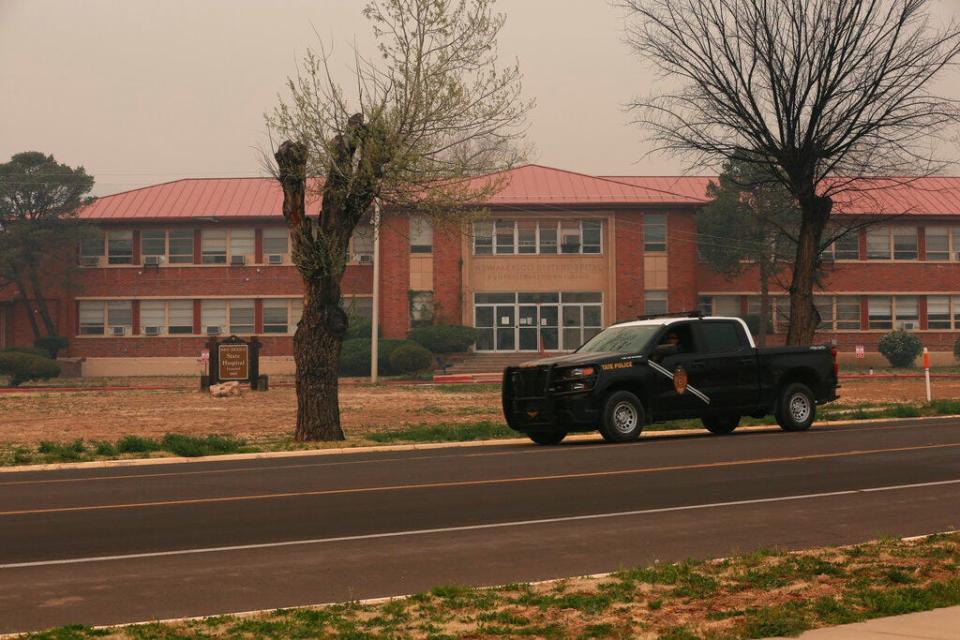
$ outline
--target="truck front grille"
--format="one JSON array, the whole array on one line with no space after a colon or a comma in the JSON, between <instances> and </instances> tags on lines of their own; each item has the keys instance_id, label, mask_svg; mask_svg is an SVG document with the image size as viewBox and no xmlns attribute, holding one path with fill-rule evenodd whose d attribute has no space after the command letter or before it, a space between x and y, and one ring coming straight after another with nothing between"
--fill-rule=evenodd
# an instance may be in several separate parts
<instances>
[{"instance_id":1,"label":"truck front grille","mask_svg":"<svg viewBox=\"0 0 960 640\"><path fill-rule=\"evenodd\" d=\"M523 398L544 397L547 393L549 373L549 368L545 366L518 368L513 374L514 397L519 398Z\"/></svg>"}]
</instances>

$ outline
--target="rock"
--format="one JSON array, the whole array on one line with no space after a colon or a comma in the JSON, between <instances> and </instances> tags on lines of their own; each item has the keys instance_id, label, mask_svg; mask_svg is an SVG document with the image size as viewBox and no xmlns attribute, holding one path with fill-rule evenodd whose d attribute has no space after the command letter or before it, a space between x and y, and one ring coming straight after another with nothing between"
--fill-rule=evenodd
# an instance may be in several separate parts
<instances>
[{"instance_id":1,"label":"rock","mask_svg":"<svg viewBox=\"0 0 960 640\"><path fill-rule=\"evenodd\" d=\"M212 397L239 397L241 394L240 383L235 381L218 384L210 385L209 391Z\"/></svg>"}]
</instances>

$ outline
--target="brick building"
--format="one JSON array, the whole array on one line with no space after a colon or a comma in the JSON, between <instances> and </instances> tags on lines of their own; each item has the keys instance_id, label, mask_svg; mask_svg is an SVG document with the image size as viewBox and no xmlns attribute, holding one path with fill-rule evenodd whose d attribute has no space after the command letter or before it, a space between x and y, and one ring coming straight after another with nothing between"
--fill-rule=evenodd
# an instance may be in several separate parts
<instances>
[{"instance_id":1,"label":"brick building","mask_svg":"<svg viewBox=\"0 0 960 640\"><path fill-rule=\"evenodd\" d=\"M501 190L486 203L489 215L468 223L462 232L432 230L426 221L385 212L381 228L380 323L384 337L404 337L412 324L434 320L478 327L477 351L510 352L571 350L605 326L643 314L699 308L716 314L745 316L759 311L758 280L750 270L730 281L698 262L694 212L705 200L706 177L597 177L529 164L509 172ZM209 335L258 335L263 343L266 372L289 371L292 339L301 309L299 276L290 262L289 243L281 212L282 193L273 178L187 179L103 197L81 213L104 232L79 248L80 268L46 294L61 334L71 338L66 357L82 359L84 375L190 373L197 371L196 359ZM830 265L816 303L824 319L818 339L836 342L848 358L858 344L875 353L878 338L894 327L916 332L940 361L948 362L960 329L960 178L929 178L870 192L856 200L836 203L841 216L889 216L889 221L855 233L829 249ZM344 287L344 305L361 316L371 314L373 284L373 226L363 223L352 240ZM0 288L0 347L32 344L28 306L11 286ZM779 290L774 300L773 342L783 336L788 298ZM317 213L320 203L311 201L307 211Z\"/></svg>"}]
</instances>

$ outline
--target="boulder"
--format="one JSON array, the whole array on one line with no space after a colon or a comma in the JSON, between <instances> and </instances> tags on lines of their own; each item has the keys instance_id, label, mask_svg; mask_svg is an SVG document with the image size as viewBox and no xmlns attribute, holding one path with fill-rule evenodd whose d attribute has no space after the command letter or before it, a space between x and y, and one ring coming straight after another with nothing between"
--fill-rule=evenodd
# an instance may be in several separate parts
<instances>
[{"instance_id":1,"label":"boulder","mask_svg":"<svg viewBox=\"0 0 960 640\"><path fill-rule=\"evenodd\" d=\"M210 385L209 390L212 397L232 397L241 395L240 383L236 381L219 384Z\"/></svg>"}]
</instances>

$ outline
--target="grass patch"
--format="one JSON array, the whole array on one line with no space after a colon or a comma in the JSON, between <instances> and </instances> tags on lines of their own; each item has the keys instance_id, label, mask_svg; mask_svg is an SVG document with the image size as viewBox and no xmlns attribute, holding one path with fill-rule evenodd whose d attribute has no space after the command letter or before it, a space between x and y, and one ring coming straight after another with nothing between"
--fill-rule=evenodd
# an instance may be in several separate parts
<instances>
[{"instance_id":1,"label":"grass patch","mask_svg":"<svg viewBox=\"0 0 960 640\"><path fill-rule=\"evenodd\" d=\"M437 424L423 424L408 426L401 429L375 432L367 435L367 439L377 443L412 442L432 442L453 441L457 442L490 439L515 438L521 435L501 423L490 421L482 421L474 423L456 424L441 423Z\"/></svg>"},{"instance_id":2,"label":"grass patch","mask_svg":"<svg viewBox=\"0 0 960 640\"><path fill-rule=\"evenodd\" d=\"M884 539L852 547L822 549L798 553L761 550L719 561L690 561L624 570L607 577L571 579L535 584L513 584L495 588L441 586L427 592L374 605L349 603L318 608L288 609L250 616L223 616L165 624L149 624L95 631L87 627L66 627L26 637L36 640L76 640L108 635L119 640L171 640L175 638L247 639L252 638L379 638L429 640L463 638L524 637L577 639L650 637L665 640L733 640L795 635L809 629L960 604L960 583L955 562L960 553L960 532L911 542Z\"/></svg>"},{"instance_id":3,"label":"grass patch","mask_svg":"<svg viewBox=\"0 0 960 640\"><path fill-rule=\"evenodd\" d=\"M199 437L171 433L158 440L134 435L123 436L115 442L105 441L86 441L79 439L66 443L47 441L41 441L35 448L19 447L0 455L0 463L9 465L48 464L91 461L101 459L148 457L156 453L193 457L253 451L257 449L244 441L231 436L213 435Z\"/></svg>"}]
</instances>

